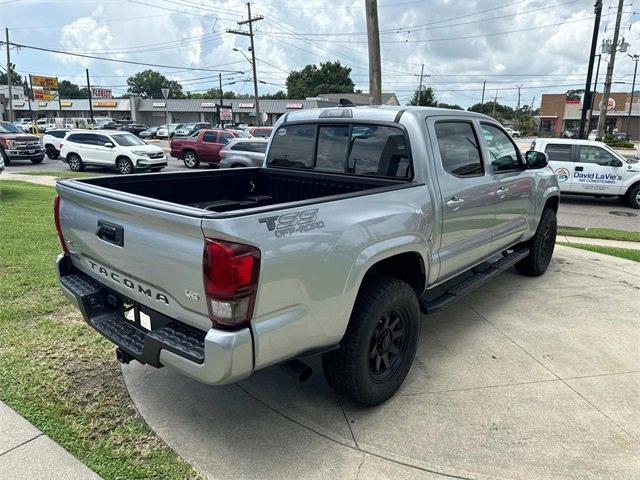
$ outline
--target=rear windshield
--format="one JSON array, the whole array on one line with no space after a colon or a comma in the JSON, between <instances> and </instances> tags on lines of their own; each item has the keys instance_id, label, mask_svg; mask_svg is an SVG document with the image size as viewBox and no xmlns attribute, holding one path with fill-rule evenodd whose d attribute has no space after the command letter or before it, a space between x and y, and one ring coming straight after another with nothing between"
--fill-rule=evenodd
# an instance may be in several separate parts
<instances>
[{"instance_id":1,"label":"rear windshield","mask_svg":"<svg viewBox=\"0 0 640 480\"><path fill-rule=\"evenodd\" d=\"M282 126L274 133L267 161L268 166L311 170L339 173L346 173L358 175L410 179L413 174L407 139L405 133L398 127L383 125L340 123L342 124L299 124Z\"/></svg>"}]
</instances>

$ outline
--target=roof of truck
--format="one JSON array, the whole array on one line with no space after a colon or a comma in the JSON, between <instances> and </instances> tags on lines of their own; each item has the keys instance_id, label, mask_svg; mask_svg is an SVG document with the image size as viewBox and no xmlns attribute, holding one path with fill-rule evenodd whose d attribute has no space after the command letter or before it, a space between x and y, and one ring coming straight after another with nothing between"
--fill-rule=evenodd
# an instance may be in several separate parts
<instances>
[{"instance_id":1,"label":"roof of truck","mask_svg":"<svg viewBox=\"0 0 640 480\"><path fill-rule=\"evenodd\" d=\"M286 122L297 121L312 120L322 118L323 112L330 112L323 115L330 115L328 119L350 118L364 120L394 121L400 112L413 114L422 117L438 116L442 115L472 117L488 120L494 120L487 116L474 112L463 110L457 110L441 108L416 106L398 106L385 105L381 106L346 106L322 108L304 110L293 112L288 112ZM352 117L334 117L331 113L345 110L351 110Z\"/></svg>"}]
</instances>

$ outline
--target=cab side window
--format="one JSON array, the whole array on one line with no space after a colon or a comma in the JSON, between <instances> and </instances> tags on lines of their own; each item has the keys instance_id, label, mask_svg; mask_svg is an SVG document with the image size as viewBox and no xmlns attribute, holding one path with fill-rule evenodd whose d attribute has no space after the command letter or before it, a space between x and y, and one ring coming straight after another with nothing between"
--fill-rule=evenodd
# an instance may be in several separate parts
<instances>
[{"instance_id":1,"label":"cab side window","mask_svg":"<svg viewBox=\"0 0 640 480\"><path fill-rule=\"evenodd\" d=\"M613 166L619 162L611 153L600 147L588 145L579 145L579 162L584 163L596 164L602 166Z\"/></svg>"},{"instance_id":2,"label":"cab side window","mask_svg":"<svg viewBox=\"0 0 640 480\"><path fill-rule=\"evenodd\" d=\"M571 156L572 146L569 144L548 144L545 149L545 153L546 153L549 161L564 162L572 162Z\"/></svg>"},{"instance_id":3,"label":"cab side window","mask_svg":"<svg viewBox=\"0 0 640 480\"><path fill-rule=\"evenodd\" d=\"M497 173L513 171L521 168L521 163L518 149L517 148L506 133L497 127L493 125L483 123L481 126L483 135L489 151L493 173Z\"/></svg>"},{"instance_id":4,"label":"cab side window","mask_svg":"<svg viewBox=\"0 0 640 480\"><path fill-rule=\"evenodd\" d=\"M483 165L477 138L471 123L462 121L444 121L438 122L434 126L439 149L442 165L445 171L451 174L459 177L476 176L482 175L484 171Z\"/></svg>"}]
</instances>

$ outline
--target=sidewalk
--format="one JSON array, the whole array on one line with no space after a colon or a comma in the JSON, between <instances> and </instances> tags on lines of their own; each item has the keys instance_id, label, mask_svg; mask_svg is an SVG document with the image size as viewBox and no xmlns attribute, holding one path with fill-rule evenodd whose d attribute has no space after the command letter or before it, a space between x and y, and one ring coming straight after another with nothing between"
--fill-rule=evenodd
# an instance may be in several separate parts
<instances>
[{"instance_id":1,"label":"sidewalk","mask_svg":"<svg viewBox=\"0 0 640 480\"><path fill-rule=\"evenodd\" d=\"M636 242L612 240L599 239L557 235L556 242L565 242L571 244L582 244L599 246L640 250L640 242Z\"/></svg>"},{"instance_id":2,"label":"sidewalk","mask_svg":"<svg viewBox=\"0 0 640 480\"><path fill-rule=\"evenodd\" d=\"M23 181L36 184L48 186L55 186L58 177L51 176L37 175L27 175L23 174L9 173L5 171L0 176L0 180L8 180L12 181L15 180L19 181Z\"/></svg>"},{"instance_id":3,"label":"sidewalk","mask_svg":"<svg viewBox=\"0 0 640 480\"><path fill-rule=\"evenodd\" d=\"M50 438L41 432L4 403L0 401L0 480L30 480L37 479L84 480L101 478Z\"/></svg>"}]
</instances>

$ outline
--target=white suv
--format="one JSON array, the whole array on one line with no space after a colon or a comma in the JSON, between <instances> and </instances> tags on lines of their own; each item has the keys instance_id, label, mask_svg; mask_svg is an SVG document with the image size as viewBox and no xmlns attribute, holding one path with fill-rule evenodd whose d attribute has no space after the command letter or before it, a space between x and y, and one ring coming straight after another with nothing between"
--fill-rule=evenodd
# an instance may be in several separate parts
<instances>
[{"instance_id":1,"label":"white suv","mask_svg":"<svg viewBox=\"0 0 640 480\"><path fill-rule=\"evenodd\" d=\"M97 166L117 169L121 174L128 174L133 173L137 170L144 170L159 171L167 166L167 158L161 148L148 144L131 133L125 132L104 130L99 132L88 130L74 130L66 134L61 147L60 156L69 166L72 171L81 171L86 166Z\"/></svg>"},{"instance_id":2,"label":"white suv","mask_svg":"<svg viewBox=\"0 0 640 480\"><path fill-rule=\"evenodd\" d=\"M46 152L47 156L51 159L59 159L61 146L66 135L69 130L63 129L55 129L53 130L48 130L44 135L42 140L45 147Z\"/></svg>"}]
</instances>

